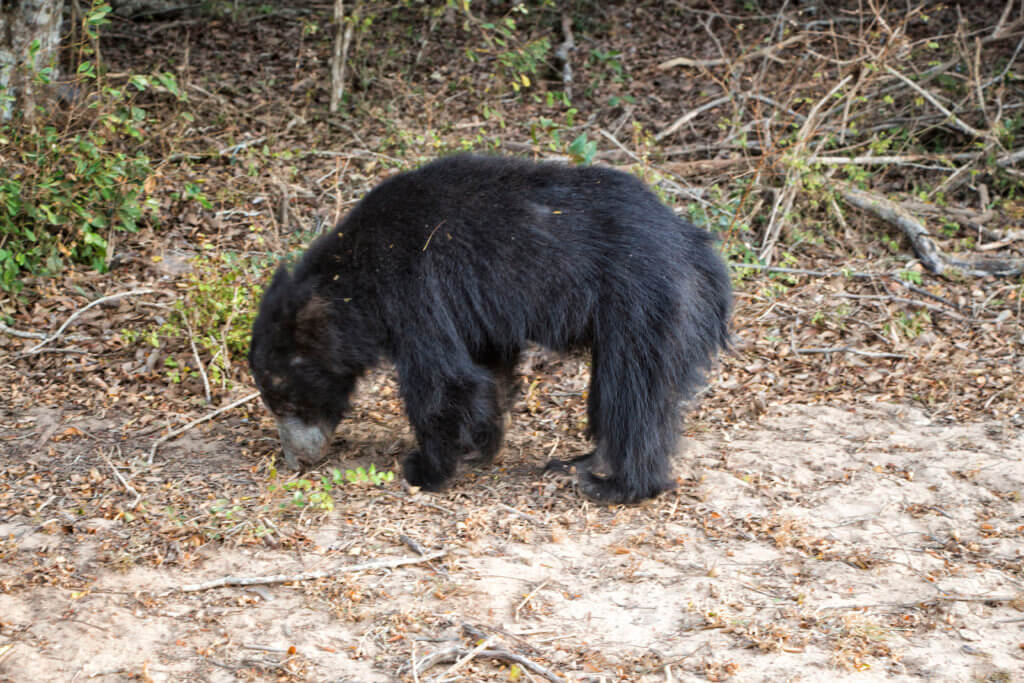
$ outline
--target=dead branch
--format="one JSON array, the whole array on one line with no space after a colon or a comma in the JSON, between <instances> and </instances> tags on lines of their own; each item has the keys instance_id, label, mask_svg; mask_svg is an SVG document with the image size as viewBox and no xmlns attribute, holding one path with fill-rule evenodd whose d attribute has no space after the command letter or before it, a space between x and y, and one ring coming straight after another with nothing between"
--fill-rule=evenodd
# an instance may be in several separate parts
<instances>
[{"instance_id":1,"label":"dead branch","mask_svg":"<svg viewBox=\"0 0 1024 683\"><path fill-rule=\"evenodd\" d=\"M1006 5L996 26L990 35L985 37L985 42L990 41L999 40L1010 35L1024 24L1024 18L1020 17L1012 21L1008 22L1011 11L1017 0L1008 0Z\"/></svg>"},{"instance_id":2,"label":"dead branch","mask_svg":"<svg viewBox=\"0 0 1024 683\"><path fill-rule=\"evenodd\" d=\"M233 156L238 152L251 146L263 143L267 138L265 136L249 139L224 148L218 151L218 156Z\"/></svg>"},{"instance_id":3,"label":"dead branch","mask_svg":"<svg viewBox=\"0 0 1024 683\"><path fill-rule=\"evenodd\" d=\"M305 581L331 577L336 575L381 569L390 569L408 565L424 563L439 559L448 553L445 549L426 555L413 557L397 558L336 567L332 569L300 573L289 575L282 574L251 577L239 577L229 576L218 579L196 584L188 584L174 589L180 592L198 592L222 587L263 585Z\"/></svg>"},{"instance_id":4,"label":"dead branch","mask_svg":"<svg viewBox=\"0 0 1024 683\"><path fill-rule=\"evenodd\" d=\"M202 361L194 340L194 334L191 326L186 315L184 319L189 342L194 360L200 373L203 383L206 402L208 405L212 400L212 396L211 389L204 363Z\"/></svg>"},{"instance_id":5,"label":"dead branch","mask_svg":"<svg viewBox=\"0 0 1024 683\"><path fill-rule=\"evenodd\" d=\"M783 189L776 196L764 236L759 256L762 261L770 262L777 241L791 209L799 187L798 176L800 171L795 164L790 164ZM831 88L827 94L815 103L798 132L792 152L794 158L799 158L807 147L820 121L822 107L854 77L848 74Z\"/></svg>"},{"instance_id":6,"label":"dead branch","mask_svg":"<svg viewBox=\"0 0 1024 683\"><path fill-rule=\"evenodd\" d=\"M705 111L709 110L726 103L732 100L732 96L728 95L711 101L692 110L680 117L669 126L655 135L655 140L659 141L665 137L672 134Z\"/></svg>"},{"instance_id":7,"label":"dead branch","mask_svg":"<svg viewBox=\"0 0 1024 683\"><path fill-rule=\"evenodd\" d=\"M41 333L20 331L9 327L0 320L0 332L15 337L29 339L46 339L46 335Z\"/></svg>"},{"instance_id":8,"label":"dead branch","mask_svg":"<svg viewBox=\"0 0 1024 683\"><path fill-rule=\"evenodd\" d=\"M897 78L910 87L927 100L936 108L945 115L948 119L955 127L973 137L985 139L992 139L991 133L986 131L982 131L971 126L958 117L938 101L934 95L891 67L885 66L886 71Z\"/></svg>"},{"instance_id":9,"label":"dead branch","mask_svg":"<svg viewBox=\"0 0 1024 683\"><path fill-rule=\"evenodd\" d=\"M996 164L1004 168L1014 165L1021 161L1024 161L1024 148L1021 149L1002 156L996 159Z\"/></svg>"},{"instance_id":10,"label":"dead branch","mask_svg":"<svg viewBox=\"0 0 1024 683\"><path fill-rule=\"evenodd\" d=\"M82 308L73 313L55 332L24 353L24 355L33 355L39 353L42 348L59 338L67 327L75 320L91 308L97 305L129 296L154 293L161 291L156 289L143 288L101 297L91 302Z\"/></svg>"},{"instance_id":11,"label":"dead branch","mask_svg":"<svg viewBox=\"0 0 1024 683\"><path fill-rule=\"evenodd\" d=\"M630 158L637 163L642 163L641 158L627 148L610 132L603 128L602 128L597 131L611 142Z\"/></svg>"},{"instance_id":12,"label":"dead branch","mask_svg":"<svg viewBox=\"0 0 1024 683\"><path fill-rule=\"evenodd\" d=\"M816 354L821 354L846 353L874 358L881 358L904 359L908 358L906 354L902 354L887 352L875 352L867 351L850 347L828 347L826 348L793 348L794 353L803 355Z\"/></svg>"},{"instance_id":13,"label":"dead branch","mask_svg":"<svg viewBox=\"0 0 1024 683\"><path fill-rule=\"evenodd\" d=\"M210 420L222 413L244 404L260 396L260 392L255 392L232 403L222 407L212 412L205 416L192 421L181 427L170 432L157 440L154 443L148 456L147 463L152 464L156 453L159 447L183 433L200 424Z\"/></svg>"},{"instance_id":14,"label":"dead branch","mask_svg":"<svg viewBox=\"0 0 1024 683\"><path fill-rule=\"evenodd\" d=\"M904 297L900 297L893 295L884 294L880 295L863 295L843 293L839 293L835 295L839 298L844 298L860 300L883 301L889 301L896 303L927 309L956 319L963 319L963 316L959 314L955 308L951 311L942 306Z\"/></svg>"},{"instance_id":15,"label":"dead branch","mask_svg":"<svg viewBox=\"0 0 1024 683\"><path fill-rule=\"evenodd\" d=\"M118 480L127 491L135 496L135 500L129 505L128 509L131 510L135 509L142 497L140 493L130 485L106 454L100 452L101 456L112 470Z\"/></svg>"},{"instance_id":16,"label":"dead branch","mask_svg":"<svg viewBox=\"0 0 1024 683\"><path fill-rule=\"evenodd\" d=\"M544 667L521 655L502 647L490 649L483 649L476 653L475 657L494 659L514 663L525 669L545 678L553 683L565 683L564 679ZM451 661L458 661L470 653L470 649L457 645L453 645L424 656L421 660L412 662L411 670L416 677L438 664Z\"/></svg>"},{"instance_id":17,"label":"dead branch","mask_svg":"<svg viewBox=\"0 0 1024 683\"><path fill-rule=\"evenodd\" d=\"M845 202L857 208L871 213L884 220L897 226L909 239L916 254L928 270L940 275L952 269L976 277L993 276L1010 277L1024 273L1024 261L1017 259L984 259L966 260L948 256L942 253L931 237L926 227L916 218L900 205L880 195L837 183L836 186Z\"/></svg>"},{"instance_id":18,"label":"dead branch","mask_svg":"<svg viewBox=\"0 0 1024 683\"><path fill-rule=\"evenodd\" d=\"M832 165L903 165L926 161L936 162L951 161L972 161L980 158L980 153L973 152L942 155L938 154L879 155L863 155L852 157L823 155L811 157L807 160L809 164Z\"/></svg>"},{"instance_id":19,"label":"dead branch","mask_svg":"<svg viewBox=\"0 0 1024 683\"><path fill-rule=\"evenodd\" d=\"M775 59L774 53L795 43L804 41L806 37L802 34L797 34L789 37L778 43L758 49L740 56L734 59L726 58L720 58L701 60L696 60L684 57L680 57L668 60L658 65L658 68L663 70L678 66L702 68L715 66L734 65L738 63L763 56Z\"/></svg>"},{"instance_id":20,"label":"dead branch","mask_svg":"<svg viewBox=\"0 0 1024 683\"><path fill-rule=\"evenodd\" d=\"M515 622L519 622L520 618L520 612L536 595L540 591L549 583L550 579L545 579L542 583L529 592L517 606L514 611Z\"/></svg>"},{"instance_id":21,"label":"dead branch","mask_svg":"<svg viewBox=\"0 0 1024 683\"><path fill-rule=\"evenodd\" d=\"M989 596L979 595L940 595L909 602L850 603L852 604L822 605L817 608L821 610L860 610L886 607L887 608L910 609L945 602L953 603L958 602L970 603L974 602L985 603L1013 603L1022 599L1022 594L997 594Z\"/></svg>"},{"instance_id":22,"label":"dead branch","mask_svg":"<svg viewBox=\"0 0 1024 683\"><path fill-rule=\"evenodd\" d=\"M905 281L897 275L892 273L877 273L840 270L836 271L822 271L784 267L770 266L760 264L734 263L729 264L734 268L747 268L772 273L829 278L837 277L861 279L886 279L913 292L948 306L956 312L956 317L961 318L960 307L948 299Z\"/></svg>"},{"instance_id":23,"label":"dead branch","mask_svg":"<svg viewBox=\"0 0 1024 683\"><path fill-rule=\"evenodd\" d=\"M461 669L483 651L492 645L494 641L494 636L490 636L464 655L460 656L454 663L439 676L437 680L447 679L451 675Z\"/></svg>"},{"instance_id":24,"label":"dead branch","mask_svg":"<svg viewBox=\"0 0 1024 683\"><path fill-rule=\"evenodd\" d=\"M997 230L988 228L984 226L996 213L991 209L981 212L961 207L945 206L939 206L915 200L907 200L900 203L909 210L920 213L939 216L956 223L965 228L973 231L991 242L975 247L979 250L988 250L1004 247L1018 241L1024 240L1024 229Z\"/></svg>"}]
</instances>

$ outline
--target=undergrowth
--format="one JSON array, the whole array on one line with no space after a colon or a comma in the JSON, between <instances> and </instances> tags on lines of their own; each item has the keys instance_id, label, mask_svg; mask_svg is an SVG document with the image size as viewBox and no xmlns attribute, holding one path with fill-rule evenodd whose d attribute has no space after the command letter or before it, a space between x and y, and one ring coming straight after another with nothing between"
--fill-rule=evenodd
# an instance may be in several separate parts
<instances>
[{"instance_id":1,"label":"undergrowth","mask_svg":"<svg viewBox=\"0 0 1024 683\"><path fill-rule=\"evenodd\" d=\"M53 67L46 66L31 74L38 90L74 93L70 109L60 110L55 102L37 105L33 111L16 111L9 121L0 124L0 145L5 151L0 182L0 289L18 292L26 275L52 275L69 260L102 271L108 266L110 244L116 232L135 232L144 221L155 221L157 205L148 195L155 185L153 162L142 150L148 136L149 115L135 100L141 92L158 90L183 99L173 74L131 75L120 85L105 77L92 47L100 27L109 22L110 5L95 0L83 18L83 42L78 47L78 69L67 83L53 83ZM0 98L11 104L15 98L0 87Z\"/></svg>"},{"instance_id":2,"label":"undergrowth","mask_svg":"<svg viewBox=\"0 0 1024 683\"><path fill-rule=\"evenodd\" d=\"M130 345L142 341L154 347L164 346L175 351L164 358L164 378L171 383L179 383L190 377L199 379L204 372L212 385L226 390L233 386L236 365L244 364L248 352L251 329L256 315L256 306L262 294L262 283L268 270L268 258L225 252L198 256L192 263L193 268L179 285L180 295L171 306L170 313L165 322L142 332L127 329L121 331L122 339Z\"/></svg>"}]
</instances>

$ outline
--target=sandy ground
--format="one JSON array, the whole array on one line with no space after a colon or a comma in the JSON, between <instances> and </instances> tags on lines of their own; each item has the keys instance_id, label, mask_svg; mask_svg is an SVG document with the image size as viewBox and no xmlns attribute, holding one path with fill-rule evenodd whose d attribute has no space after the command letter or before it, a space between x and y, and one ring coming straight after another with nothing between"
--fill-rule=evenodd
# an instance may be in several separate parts
<instances>
[{"instance_id":1,"label":"sandy ground","mask_svg":"<svg viewBox=\"0 0 1024 683\"><path fill-rule=\"evenodd\" d=\"M15 681L111 680L543 680L544 671L563 680L891 680L994 681L1024 680L1024 502L1024 434L992 424L933 424L920 410L885 405L872 409L794 405L765 414L758 425L692 436L678 463L681 488L651 504L603 509L576 500L570 486L549 475L531 482L537 495L565 498L573 507L525 509L494 502L487 510L461 503L460 491L486 485L486 478L470 477L442 496L368 493L370 503L354 501L310 522L309 543L299 550L207 545L184 567L128 566L123 572L105 566L84 591L32 584L0 593L0 678ZM455 531L430 540L425 552L448 551L440 560L300 582L180 592L181 586L230 575L255 576L335 569L360 561L417 556L380 530L424 512L453 521ZM37 564L87 565L116 521L97 518L82 525L92 532L62 545L58 533L22 518L0 524L7 548L37 556ZM519 656L543 669L470 651L485 638L487 648ZM428 537L429 521L405 530ZM502 477L534 477L516 470Z\"/></svg>"}]
</instances>

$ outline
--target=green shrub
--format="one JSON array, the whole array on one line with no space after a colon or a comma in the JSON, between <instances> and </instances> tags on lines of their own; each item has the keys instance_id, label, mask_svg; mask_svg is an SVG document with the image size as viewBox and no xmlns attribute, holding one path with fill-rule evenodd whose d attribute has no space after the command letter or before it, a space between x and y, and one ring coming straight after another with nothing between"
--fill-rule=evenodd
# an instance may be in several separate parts
<instances>
[{"instance_id":1,"label":"green shrub","mask_svg":"<svg viewBox=\"0 0 1024 683\"><path fill-rule=\"evenodd\" d=\"M201 355L211 383L227 388L234 363L245 361L248 351L251 331L262 292L261 282L269 267L266 258L255 259L229 252L196 258L193 262L193 270L185 277L180 297L174 302L168 321L145 337L150 343L158 344L160 339L182 352L178 359L169 358L167 377L172 381L181 381L183 371L194 375L198 370L189 367L193 361L190 340ZM127 341L134 341L132 333L123 334Z\"/></svg>"},{"instance_id":2,"label":"green shrub","mask_svg":"<svg viewBox=\"0 0 1024 683\"><path fill-rule=\"evenodd\" d=\"M67 90L78 94L79 104L69 113L38 106L31 112L16 112L9 121L0 124L0 146L4 151L0 175L0 288L10 291L20 289L22 276L32 274L49 275L59 270L66 259L100 270L106 269L110 237L117 231L135 231L143 219L156 213L156 203L145 196L153 181L153 165L139 147L146 140L147 112L134 102L139 92L155 88L182 97L172 74L133 75L121 86L113 86L99 74L89 42L95 40L111 8L105 3L94 1L82 24L87 43L79 46L80 64ZM52 68L43 68L32 75L39 87L51 88ZM11 99L0 88L0 98Z\"/></svg>"},{"instance_id":3,"label":"green shrub","mask_svg":"<svg viewBox=\"0 0 1024 683\"><path fill-rule=\"evenodd\" d=\"M0 126L0 144L10 149L0 183L0 287L6 290L20 289L20 277L26 274L51 274L59 270L65 258L102 270L106 267L109 237L112 231L135 231L142 217L156 209L145 197L144 184L153 172L149 159L142 153L131 154L119 150L119 138L134 127L132 123L66 135L50 125L38 131L18 130L16 124Z\"/></svg>"}]
</instances>

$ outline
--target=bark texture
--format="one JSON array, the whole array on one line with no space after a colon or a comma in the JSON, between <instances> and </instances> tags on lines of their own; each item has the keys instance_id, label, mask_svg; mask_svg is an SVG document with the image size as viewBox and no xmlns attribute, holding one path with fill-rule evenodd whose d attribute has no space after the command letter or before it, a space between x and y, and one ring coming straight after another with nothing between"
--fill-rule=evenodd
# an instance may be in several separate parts
<instances>
[{"instance_id":1,"label":"bark texture","mask_svg":"<svg viewBox=\"0 0 1024 683\"><path fill-rule=\"evenodd\" d=\"M53 70L49 76L50 81L57 77L57 57L61 34L61 21L64 0L15 0L9 2L0 3L0 119L9 119L15 110L21 110L31 117L35 102L35 73L50 66ZM38 40L38 51L32 48Z\"/></svg>"}]
</instances>

